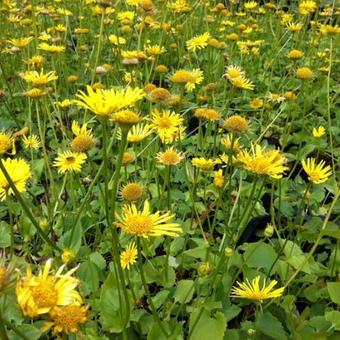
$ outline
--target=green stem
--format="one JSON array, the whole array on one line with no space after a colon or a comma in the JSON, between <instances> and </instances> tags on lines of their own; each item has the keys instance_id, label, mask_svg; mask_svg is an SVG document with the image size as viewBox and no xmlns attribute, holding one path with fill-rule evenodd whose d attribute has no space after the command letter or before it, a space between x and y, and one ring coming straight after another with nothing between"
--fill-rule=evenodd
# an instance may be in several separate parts
<instances>
[{"instance_id":1,"label":"green stem","mask_svg":"<svg viewBox=\"0 0 340 340\"><path fill-rule=\"evenodd\" d=\"M0 337L2 340L6 340L10 339L8 338L6 329L4 325L4 319L2 318L2 314L0 311Z\"/></svg>"},{"instance_id":2,"label":"green stem","mask_svg":"<svg viewBox=\"0 0 340 340\"><path fill-rule=\"evenodd\" d=\"M147 285L143 268L142 257L142 252L141 247L140 240L141 239L137 238L138 259L138 265L141 277L142 284L147 298L148 303L151 309L152 314L156 322L159 326L160 329L166 338L170 337L169 336L166 331L162 323L155 307L151 298L149 290Z\"/></svg>"}]
</instances>

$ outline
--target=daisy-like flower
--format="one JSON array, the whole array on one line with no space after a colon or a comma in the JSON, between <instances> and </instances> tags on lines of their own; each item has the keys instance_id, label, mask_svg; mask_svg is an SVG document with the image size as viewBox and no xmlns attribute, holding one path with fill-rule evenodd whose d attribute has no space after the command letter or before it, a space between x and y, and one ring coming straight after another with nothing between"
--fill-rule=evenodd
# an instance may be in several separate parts
<instances>
[{"instance_id":1,"label":"daisy-like flower","mask_svg":"<svg viewBox=\"0 0 340 340\"><path fill-rule=\"evenodd\" d=\"M63 333L67 334L72 333L78 333L80 325L85 323L87 319L88 309L90 307L73 303L69 305L58 307L53 308L50 312L51 321L46 322L43 327L43 331L46 331L53 327L53 334Z\"/></svg>"},{"instance_id":2,"label":"daisy-like flower","mask_svg":"<svg viewBox=\"0 0 340 340\"><path fill-rule=\"evenodd\" d=\"M50 82L58 79L58 77L55 72L56 71L51 71L45 74L43 70L39 73L36 71L28 71L24 73L22 77L26 82L30 83L34 86L36 87L40 87L45 85Z\"/></svg>"},{"instance_id":3,"label":"daisy-like flower","mask_svg":"<svg viewBox=\"0 0 340 340\"><path fill-rule=\"evenodd\" d=\"M169 9L176 13L187 13L191 11L192 9L191 5L185 0L177 0L169 3L167 6Z\"/></svg>"},{"instance_id":4,"label":"daisy-like flower","mask_svg":"<svg viewBox=\"0 0 340 340\"><path fill-rule=\"evenodd\" d=\"M136 263L138 253L136 245L134 242L131 242L123 252L121 253L120 258L120 262L123 269L127 268L129 270L131 265L132 266L135 262Z\"/></svg>"},{"instance_id":5,"label":"daisy-like flower","mask_svg":"<svg viewBox=\"0 0 340 340\"><path fill-rule=\"evenodd\" d=\"M293 32L298 32L302 29L303 25L302 23L288 23L287 26L288 31L292 32L295 33Z\"/></svg>"},{"instance_id":6,"label":"daisy-like flower","mask_svg":"<svg viewBox=\"0 0 340 340\"><path fill-rule=\"evenodd\" d=\"M283 177L283 172L289 168L285 165L286 159L282 153L278 150L264 151L259 144L252 148L252 152L250 153L247 151L241 151L237 156L237 161L240 162L245 169L258 175L262 175L269 176L275 179L279 179Z\"/></svg>"},{"instance_id":7,"label":"daisy-like flower","mask_svg":"<svg viewBox=\"0 0 340 340\"><path fill-rule=\"evenodd\" d=\"M306 0L308 1L304 1L300 2L299 7L299 11L301 15L306 15L310 13L312 13L316 10L317 6L316 2L314 1Z\"/></svg>"},{"instance_id":8,"label":"daisy-like flower","mask_svg":"<svg viewBox=\"0 0 340 340\"><path fill-rule=\"evenodd\" d=\"M168 212L162 214L158 210L155 214L151 214L149 202L145 200L144 206L142 211L138 211L135 204L127 205L123 206L123 212L121 217L118 213L117 216L117 222L113 223L120 228L126 233L146 238L151 237L166 236L176 237L183 232L178 223L167 223L174 219L175 215Z\"/></svg>"},{"instance_id":9,"label":"daisy-like flower","mask_svg":"<svg viewBox=\"0 0 340 340\"><path fill-rule=\"evenodd\" d=\"M153 127L149 124L139 124L132 126L128 133L127 139L129 143L139 143L151 134L153 130ZM117 139L121 140L121 129L119 129L117 133Z\"/></svg>"},{"instance_id":10,"label":"daisy-like flower","mask_svg":"<svg viewBox=\"0 0 340 340\"><path fill-rule=\"evenodd\" d=\"M312 79L314 75L312 70L308 67L300 67L302 68L298 68L295 73L296 75L299 79L308 80Z\"/></svg>"},{"instance_id":11,"label":"daisy-like flower","mask_svg":"<svg viewBox=\"0 0 340 340\"><path fill-rule=\"evenodd\" d=\"M21 48L27 46L33 39L33 37L24 37L22 38L12 39L8 40L9 43L16 47Z\"/></svg>"},{"instance_id":12,"label":"daisy-like flower","mask_svg":"<svg viewBox=\"0 0 340 340\"><path fill-rule=\"evenodd\" d=\"M213 182L216 187L222 188L224 186L225 180L222 169L218 169L220 170L214 172L214 177Z\"/></svg>"},{"instance_id":13,"label":"daisy-like flower","mask_svg":"<svg viewBox=\"0 0 340 340\"><path fill-rule=\"evenodd\" d=\"M298 59L302 58L304 55L304 53L303 52L299 50L294 49L290 51L287 55L288 58L291 59L295 60Z\"/></svg>"},{"instance_id":14,"label":"daisy-like flower","mask_svg":"<svg viewBox=\"0 0 340 340\"><path fill-rule=\"evenodd\" d=\"M245 72L243 71L242 70L239 66L235 65L231 65L226 67L226 72L224 75L225 78L226 76L228 80L245 76Z\"/></svg>"},{"instance_id":15,"label":"daisy-like flower","mask_svg":"<svg viewBox=\"0 0 340 340\"><path fill-rule=\"evenodd\" d=\"M51 45L50 45L46 43L41 43L38 45L38 49L46 52L55 53L59 53L65 51L65 46Z\"/></svg>"},{"instance_id":16,"label":"daisy-like flower","mask_svg":"<svg viewBox=\"0 0 340 340\"><path fill-rule=\"evenodd\" d=\"M117 37L117 36L112 34L112 35L109 36L109 41L113 44L117 46L119 45L123 45L126 44L126 39L122 37Z\"/></svg>"},{"instance_id":17,"label":"daisy-like flower","mask_svg":"<svg viewBox=\"0 0 340 340\"><path fill-rule=\"evenodd\" d=\"M71 276L77 269L77 266L65 274L61 274L65 266L61 266L55 274L51 274L52 259L49 259L41 270L38 275L33 275L30 267L27 267L26 276L22 277L20 276L16 285L16 293L19 306L25 315L33 318L42 314L48 313L56 307L69 305L73 303L79 305L82 303L82 299L78 292L75 289L79 283L79 281Z\"/></svg>"},{"instance_id":18,"label":"daisy-like flower","mask_svg":"<svg viewBox=\"0 0 340 340\"><path fill-rule=\"evenodd\" d=\"M194 37L186 42L186 45L189 51L196 52L196 50L200 50L206 47L210 38L211 37L209 32L205 32L205 33Z\"/></svg>"},{"instance_id":19,"label":"daisy-like flower","mask_svg":"<svg viewBox=\"0 0 340 340\"><path fill-rule=\"evenodd\" d=\"M177 138L183 123L183 118L181 118L180 114L175 113L168 110L158 111L160 110L155 109L152 113L151 121L151 125L156 131L160 138L163 143L167 144L173 142Z\"/></svg>"},{"instance_id":20,"label":"daisy-like flower","mask_svg":"<svg viewBox=\"0 0 340 340\"><path fill-rule=\"evenodd\" d=\"M112 115L111 119L116 123L122 128L130 128L141 120L141 118L138 113L135 112L131 110L122 110L117 112Z\"/></svg>"},{"instance_id":21,"label":"daisy-like flower","mask_svg":"<svg viewBox=\"0 0 340 340\"><path fill-rule=\"evenodd\" d=\"M3 131L1 132L0 133L0 155L2 155L6 153L13 145L13 138L12 138L10 133L7 133Z\"/></svg>"},{"instance_id":22,"label":"daisy-like flower","mask_svg":"<svg viewBox=\"0 0 340 340\"><path fill-rule=\"evenodd\" d=\"M80 127L78 123L79 122L73 121L72 124L72 132L74 133L75 137L72 141L71 143L71 147L72 151L77 152L85 152L90 150L95 144L95 140L92 134L92 130L91 129L87 129L87 124L85 123Z\"/></svg>"},{"instance_id":23,"label":"daisy-like flower","mask_svg":"<svg viewBox=\"0 0 340 340\"><path fill-rule=\"evenodd\" d=\"M245 133L249 130L249 125L246 119L241 116L237 115L233 115L224 120L223 127L224 128L232 133L236 133L240 134Z\"/></svg>"},{"instance_id":24,"label":"daisy-like flower","mask_svg":"<svg viewBox=\"0 0 340 340\"><path fill-rule=\"evenodd\" d=\"M304 170L308 176L308 179L312 182L316 184L319 184L327 181L330 176L332 175L332 171L330 166L325 166L325 161L320 161L317 165L315 158L307 158L306 160L302 160L301 163Z\"/></svg>"},{"instance_id":25,"label":"daisy-like flower","mask_svg":"<svg viewBox=\"0 0 340 340\"><path fill-rule=\"evenodd\" d=\"M86 154L84 153L78 153L70 151L66 151L62 153L57 154L59 155L58 156L54 162L53 165L58 168L58 173L64 174L63 173L71 171L76 172L80 172L83 164L87 158Z\"/></svg>"},{"instance_id":26,"label":"daisy-like flower","mask_svg":"<svg viewBox=\"0 0 340 340\"><path fill-rule=\"evenodd\" d=\"M144 190L143 186L138 183L132 182L133 183L129 183L123 186L120 191L120 197L125 200L132 202L136 202L137 201L142 197Z\"/></svg>"},{"instance_id":27,"label":"daisy-like flower","mask_svg":"<svg viewBox=\"0 0 340 340\"><path fill-rule=\"evenodd\" d=\"M171 166L178 165L184 157L184 155L182 152L178 152L171 147L166 150L167 151L161 152L159 152L156 156L157 161L162 164L167 166Z\"/></svg>"},{"instance_id":28,"label":"daisy-like flower","mask_svg":"<svg viewBox=\"0 0 340 340\"><path fill-rule=\"evenodd\" d=\"M138 88L134 88L128 87L126 89L116 90L107 90L101 89L93 90L91 86L87 86L88 95L81 91L76 96L81 100L77 100L74 102L86 109L88 109L100 117L105 118L111 118L115 112L116 113L121 110L125 109L134 105L143 98L145 94L143 90Z\"/></svg>"},{"instance_id":29,"label":"daisy-like flower","mask_svg":"<svg viewBox=\"0 0 340 340\"><path fill-rule=\"evenodd\" d=\"M231 84L235 87L242 89L251 90L253 90L255 86L250 80L243 76L239 77L230 79Z\"/></svg>"},{"instance_id":30,"label":"daisy-like flower","mask_svg":"<svg viewBox=\"0 0 340 340\"><path fill-rule=\"evenodd\" d=\"M189 92L191 92L195 89L196 85L200 84L203 80L204 79L203 74L203 72L199 69L194 69L191 71L186 70L182 69L175 72L170 78L171 81L178 84L184 84L185 89Z\"/></svg>"},{"instance_id":31,"label":"daisy-like flower","mask_svg":"<svg viewBox=\"0 0 340 340\"><path fill-rule=\"evenodd\" d=\"M258 5L259 4L255 1L249 1L251 2L247 2L244 4L244 8L248 10L250 10L256 8Z\"/></svg>"},{"instance_id":32,"label":"daisy-like flower","mask_svg":"<svg viewBox=\"0 0 340 340\"><path fill-rule=\"evenodd\" d=\"M147 54L153 56L157 56L166 53L167 50L166 50L164 46L156 45L149 45L144 48L144 49Z\"/></svg>"},{"instance_id":33,"label":"daisy-like flower","mask_svg":"<svg viewBox=\"0 0 340 340\"><path fill-rule=\"evenodd\" d=\"M25 134L22 138L22 140L24 147L24 148L29 149L35 150L39 149L40 145L40 140L38 136L34 134L33 134L29 136L25 136Z\"/></svg>"},{"instance_id":34,"label":"daisy-like flower","mask_svg":"<svg viewBox=\"0 0 340 340\"><path fill-rule=\"evenodd\" d=\"M313 128L312 133L315 138L319 138L323 136L324 135L326 131L324 127L322 126L317 127L319 128Z\"/></svg>"},{"instance_id":35,"label":"daisy-like flower","mask_svg":"<svg viewBox=\"0 0 340 340\"><path fill-rule=\"evenodd\" d=\"M267 96L266 97L269 102L275 102L280 103L284 101L285 101L286 98L282 95L276 93L268 92Z\"/></svg>"},{"instance_id":36,"label":"daisy-like flower","mask_svg":"<svg viewBox=\"0 0 340 340\"><path fill-rule=\"evenodd\" d=\"M200 119L203 119L214 122L214 121L218 121L220 118L218 111L208 108L199 108L195 110L194 116Z\"/></svg>"},{"instance_id":37,"label":"daisy-like flower","mask_svg":"<svg viewBox=\"0 0 340 340\"><path fill-rule=\"evenodd\" d=\"M258 109L263 107L264 103L264 101L262 99L258 98L254 98L250 103L250 107L253 109Z\"/></svg>"},{"instance_id":38,"label":"daisy-like flower","mask_svg":"<svg viewBox=\"0 0 340 340\"><path fill-rule=\"evenodd\" d=\"M241 138L233 138L232 134L228 134L225 138L221 139L221 143L226 149L236 151L234 152L238 152L240 151L242 147L239 142L239 139Z\"/></svg>"},{"instance_id":39,"label":"daisy-like flower","mask_svg":"<svg viewBox=\"0 0 340 340\"><path fill-rule=\"evenodd\" d=\"M192 165L204 171L208 171L212 170L215 165L221 163L220 160L207 159L203 157L196 157L192 159Z\"/></svg>"},{"instance_id":40,"label":"daisy-like flower","mask_svg":"<svg viewBox=\"0 0 340 340\"><path fill-rule=\"evenodd\" d=\"M25 192L28 179L31 177L31 172L29 164L25 160L21 159L13 159L7 158L6 160L2 160L3 165L16 188L20 192ZM3 201L9 195L15 195L7 180L3 172L0 169L0 200Z\"/></svg>"},{"instance_id":41,"label":"daisy-like flower","mask_svg":"<svg viewBox=\"0 0 340 340\"><path fill-rule=\"evenodd\" d=\"M265 280L264 280L262 288L260 286L260 276L256 276L250 283L247 278L246 281L241 283L237 282L238 287L233 286L232 290L231 297L243 298L257 301L261 302L266 299L270 299L275 298L282 296L284 291L284 287L276 289L272 289L276 286L277 282L276 280L272 280L267 286Z\"/></svg>"}]
</instances>

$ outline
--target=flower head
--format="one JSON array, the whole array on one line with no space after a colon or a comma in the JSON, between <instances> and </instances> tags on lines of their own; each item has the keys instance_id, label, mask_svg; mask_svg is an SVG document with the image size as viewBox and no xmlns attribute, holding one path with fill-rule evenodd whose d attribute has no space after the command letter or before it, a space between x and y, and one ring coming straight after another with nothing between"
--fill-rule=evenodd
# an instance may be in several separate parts
<instances>
[{"instance_id":1,"label":"flower head","mask_svg":"<svg viewBox=\"0 0 340 340\"><path fill-rule=\"evenodd\" d=\"M313 74L312 70L308 67L301 67L296 70L296 76L301 79L306 80L308 80L313 78Z\"/></svg>"},{"instance_id":2,"label":"flower head","mask_svg":"<svg viewBox=\"0 0 340 340\"><path fill-rule=\"evenodd\" d=\"M196 157L192 159L192 165L204 171L208 171L212 170L215 165L220 163L220 160L207 159L203 157Z\"/></svg>"},{"instance_id":3,"label":"flower head","mask_svg":"<svg viewBox=\"0 0 340 340\"><path fill-rule=\"evenodd\" d=\"M80 100L74 101L79 105L86 109L88 109L97 115L103 118L110 118L116 113L122 110L133 106L140 100L145 96L143 89L127 87L126 89L116 90L108 90L100 89L94 90L89 86L87 86L88 95L81 91L77 96Z\"/></svg>"},{"instance_id":4,"label":"flower head","mask_svg":"<svg viewBox=\"0 0 340 340\"><path fill-rule=\"evenodd\" d=\"M315 158L307 158L306 160L302 160L301 163L304 170L307 174L310 181L316 184L319 184L327 181L330 176L332 175L332 171L330 166L325 166L325 161L320 161L317 165Z\"/></svg>"},{"instance_id":5,"label":"flower head","mask_svg":"<svg viewBox=\"0 0 340 340\"><path fill-rule=\"evenodd\" d=\"M154 128L163 143L167 144L172 142L178 138L182 131L183 118L179 114L165 110L160 111L156 109L152 112L151 123L151 127Z\"/></svg>"},{"instance_id":6,"label":"flower head","mask_svg":"<svg viewBox=\"0 0 340 340\"><path fill-rule=\"evenodd\" d=\"M80 325L85 323L87 319L88 306L81 305L72 303L74 304L58 307L53 308L50 313L51 321L46 322L43 328L45 331L52 327L53 327L53 334L63 333L67 334L72 333L78 333Z\"/></svg>"},{"instance_id":7,"label":"flower head","mask_svg":"<svg viewBox=\"0 0 340 340\"><path fill-rule=\"evenodd\" d=\"M20 192L25 192L28 179L31 177L31 172L29 164L25 160L21 159L13 159L7 158L6 160L2 160L3 165L16 188ZM3 172L0 169L0 200L3 201L7 195L14 195L14 192L10 186Z\"/></svg>"},{"instance_id":8,"label":"flower head","mask_svg":"<svg viewBox=\"0 0 340 340\"><path fill-rule=\"evenodd\" d=\"M136 202L137 201L142 197L144 190L143 186L137 183L133 182L125 185L124 185L120 191L120 195L122 199L132 202Z\"/></svg>"},{"instance_id":9,"label":"flower head","mask_svg":"<svg viewBox=\"0 0 340 340\"><path fill-rule=\"evenodd\" d=\"M323 126L319 126L318 128L313 128L312 133L315 138L319 138L323 136L324 135L326 130L325 129Z\"/></svg>"},{"instance_id":10,"label":"flower head","mask_svg":"<svg viewBox=\"0 0 340 340\"><path fill-rule=\"evenodd\" d=\"M279 150L264 151L258 143L252 150L252 154L247 151L241 151L237 157L237 161L241 163L245 169L254 173L258 175L264 175L269 176L276 179L282 178L284 171L288 169L285 165L286 160Z\"/></svg>"},{"instance_id":11,"label":"flower head","mask_svg":"<svg viewBox=\"0 0 340 340\"><path fill-rule=\"evenodd\" d=\"M137 253L137 248L135 243L133 242L132 241L122 253L121 252L120 258L120 262L123 269L127 268L129 270L131 265L132 265L136 262L138 251Z\"/></svg>"},{"instance_id":12,"label":"flower head","mask_svg":"<svg viewBox=\"0 0 340 340\"><path fill-rule=\"evenodd\" d=\"M208 44L209 38L210 40L210 36L209 32L205 32L204 34L196 36L193 38L187 41L186 44L189 51L196 52L196 50L199 50L205 48Z\"/></svg>"},{"instance_id":13,"label":"flower head","mask_svg":"<svg viewBox=\"0 0 340 340\"><path fill-rule=\"evenodd\" d=\"M95 140L92 134L92 133L91 129L87 129L87 125L85 122L80 128L80 126L77 121L73 121L72 124L72 132L73 132L75 136L74 138L71 142L71 147L72 151L77 152L85 152L90 150L95 144Z\"/></svg>"},{"instance_id":14,"label":"flower head","mask_svg":"<svg viewBox=\"0 0 340 340\"><path fill-rule=\"evenodd\" d=\"M77 172L81 172L82 165L85 161L87 157L86 154L82 153L78 153L70 151L66 151L62 153L57 154L59 155L58 156L54 162L54 166L58 168L58 172L63 174L63 173L71 171Z\"/></svg>"},{"instance_id":15,"label":"flower head","mask_svg":"<svg viewBox=\"0 0 340 340\"><path fill-rule=\"evenodd\" d=\"M203 81L204 77L203 76L203 72L199 69L194 69L191 71L186 70L182 69L175 72L170 78L172 82L180 84L184 84L185 88L188 92L192 92L195 88L197 84L199 84Z\"/></svg>"},{"instance_id":16,"label":"flower head","mask_svg":"<svg viewBox=\"0 0 340 340\"><path fill-rule=\"evenodd\" d=\"M65 306L74 303L79 305L82 301L81 295L74 289L78 286L79 281L71 276L77 268L71 270L65 274L61 274L65 266L60 267L58 271L54 274L51 274L51 269L52 261L50 258L46 263L43 269L40 269L39 275L33 275L30 267L27 268L26 275L25 277L20 276L17 282L16 291L18 302L24 314L32 318L42 314L48 313L58 306Z\"/></svg>"},{"instance_id":17,"label":"flower head","mask_svg":"<svg viewBox=\"0 0 340 340\"><path fill-rule=\"evenodd\" d=\"M151 214L150 209L150 205L148 201L145 201L144 206L142 211L138 211L135 204L127 205L123 206L123 211L122 216L117 214L117 222L113 223L118 227L121 228L124 232L141 237L148 238L148 237L165 236L177 237L182 231L178 223L167 223L175 217L175 215L168 212L162 214L158 210L155 214Z\"/></svg>"},{"instance_id":18,"label":"flower head","mask_svg":"<svg viewBox=\"0 0 340 340\"><path fill-rule=\"evenodd\" d=\"M58 75L57 77L55 71L48 72L45 75L42 69L40 73L36 71L28 71L23 74L23 78L26 82L31 83L34 85L32 86L40 87L45 85L50 82L58 79Z\"/></svg>"},{"instance_id":19,"label":"flower head","mask_svg":"<svg viewBox=\"0 0 340 340\"><path fill-rule=\"evenodd\" d=\"M127 139L129 143L139 143L151 134L153 130L153 127L149 124L139 124L132 126L128 133ZM117 138L121 140L121 129L119 129L117 133Z\"/></svg>"},{"instance_id":20,"label":"flower head","mask_svg":"<svg viewBox=\"0 0 340 340\"><path fill-rule=\"evenodd\" d=\"M10 134L3 131L1 132L0 133L0 155L2 155L6 153L13 145L13 140Z\"/></svg>"},{"instance_id":21,"label":"flower head","mask_svg":"<svg viewBox=\"0 0 340 340\"><path fill-rule=\"evenodd\" d=\"M162 164L167 166L171 166L178 165L184 157L184 154L180 152L178 152L171 147L172 148L168 148L166 151L162 152L159 152L156 157L157 161Z\"/></svg>"},{"instance_id":22,"label":"flower head","mask_svg":"<svg viewBox=\"0 0 340 340\"><path fill-rule=\"evenodd\" d=\"M233 133L240 133L238 134L246 133L249 129L249 125L246 119L241 116L237 115L233 115L229 117L224 121L223 128Z\"/></svg>"},{"instance_id":23,"label":"flower head","mask_svg":"<svg viewBox=\"0 0 340 340\"><path fill-rule=\"evenodd\" d=\"M22 138L22 140L24 147L24 148L28 149L37 150L40 146L40 140L38 136L34 134L33 134L29 136L25 136L25 134Z\"/></svg>"},{"instance_id":24,"label":"flower head","mask_svg":"<svg viewBox=\"0 0 340 340\"><path fill-rule=\"evenodd\" d=\"M247 280L241 283L237 282L238 287L233 287L231 296L233 297L244 298L252 300L260 301L261 302L266 299L276 298L281 296L284 291L284 287L277 289L273 290L278 281L272 280L267 286L265 280L261 289L260 287L260 276L258 276L252 280L251 283Z\"/></svg>"}]
</instances>

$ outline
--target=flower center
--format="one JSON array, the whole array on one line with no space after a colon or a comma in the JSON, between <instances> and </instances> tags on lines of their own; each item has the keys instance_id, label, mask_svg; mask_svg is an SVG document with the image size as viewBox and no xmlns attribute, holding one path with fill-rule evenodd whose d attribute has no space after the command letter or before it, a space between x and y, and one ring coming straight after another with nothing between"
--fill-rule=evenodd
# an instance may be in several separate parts
<instances>
[{"instance_id":1,"label":"flower center","mask_svg":"<svg viewBox=\"0 0 340 340\"><path fill-rule=\"evenodd\" d=\"M57 302L58 294L56 289L54 285L50 282L42 282L38 284L38 285L31 288L31 292L34 299L35 304L40 308L51 308L55 306Z\"/></svg>"},{"instance_id":2,"label":"flower center","mask_svg":"<svg viewBox=\"0 0 340 340\"><path fill-rule=\"evenodd\" d=\"M147 234L150 230L152 227L152 221L150 217L141 215L137 214L139 215L135 215L128 217L127 221L128 231L135 234L140 235Z\"/></svg>"},{"instance_id":3,"label":"flower center","mask_svg":"<svg viewBox=\"0 0 340 340\"><path fill-rule=\"evenodd\" d=\"M66 157L66 163L69 165L73 164L75 161L75 157L73 156L70 156Z\"/></svg>"},{"instance_id":4,"label":"flower center","mask_svg":"<svg viewBox=\"0 0 340 340\"><path fill-rule=\"evenodd\" d=\"M61 308L57 310L55 314L53 314L53 319L55 323L56 328L60 330L62 330L68 333L69 332L76 332L78 329L79 324L84 323L86 319L86 312L82 310L83 309L79 306L74 305L70 305Z\"/></svg>"},{"instance_id":5,"label":"flower center","mask_svg":"<svg viewBox=\"0 0 340 340\"><path fill-rule=\"evenodd\" d=\"M320 176L319 178L319 173L315 171L313 171L309 173L309 176L312 181L316 181L319 180Z\"/></svg>"},{"instance_id":6,"label":"flower center","mask_svg":"<svg viewBox=\"0 0 340 340\"><path fill-rule=\"evenodd\" d=\"M171 120L167 117L160 117L158 121L158 125L160 128L164 128L164 129L172 127L171 126Z\"/></svg>"}]
</instances>

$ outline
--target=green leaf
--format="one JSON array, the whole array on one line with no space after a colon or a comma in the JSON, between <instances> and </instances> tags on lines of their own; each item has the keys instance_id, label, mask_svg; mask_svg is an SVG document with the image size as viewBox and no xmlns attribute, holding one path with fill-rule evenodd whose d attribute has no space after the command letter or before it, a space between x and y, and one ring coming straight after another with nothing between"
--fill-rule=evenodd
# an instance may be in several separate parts
<instances>
[{"instance_id":1,"label":"green leaf","mask_svg":"<svg viewBox=\"0 0 340 340\"><path fill-rule=\"evenodd\" d=\"M190 280L182 280L178 282L176 290L174 296L175 301L181 303L186 303L190 302L193 296L194 290L194 281Z\"/></svg>"},{"instance_id":2,"label":"green leaf","mask_svg":"<svg viewBox=\"0 0 340 340\"><path fill-rule=\"evenodd\" d=\"M216 312L214 316L210 318L209 312L201 308L197 308L191 313L190 318L190 324L189 333L191 336L187 339L192 340L197 340L206 339L221 340L224 338L224 334L226 329L226 320L224 314L220 312Z\"/></svg>"},{"instance_id":3,"label":"green leaf","mask_svg":"<svg viewBox=\"0 0 340 340\"><path fill-rule=\"evenodd\" d=\"M90 292L95 292L99 287L99 273L100 269L98 268L96 264L90 261L84 261L80 266L78 270L78 274L81 281L82 286L88 288Z\"/></svg>"},{"instance_id":4,"label":"green leaf","mask_svg":"<svg viewBox=\"0 0 340 340\"><path fill-rule=\"evenodd\" d=\"M268 270L272 267L273 264L276 259L277 255L273 247L265 243L260 242L256 243L252 243L247 245L246 250L244 254L244 260L248 267L253 268L258 268L256 269L264 268Z\"/></svg>"},{"instance_id":5,"label":"green leaf","mask_svg":"<svg viewBox=\"0 0 340 340\"><path fill-rule=\"evenodd\" d=\"M103 328L107 331L114 333L118 333L122 332L123 328L123 322L124 318L123 313L123 309L120 305L120 300L123 301L123 297L119 295L118 283L113 273L110 273L104 283L102 287L101 295L100 300L100 317L102 324Z\"/></svg>"},{"instance_id":6,"label":"green leaf","mask_svg":"<svg viewBox=\"0 0 340 340\"><path fill-rule=\"evenodd\" d=\"M89 255L89 257L90 261L97 265L98 268L102 269L102 270L106 268L106 262L104 258L100 253L96 252L95 252Z\"/></svg>"},{"instance_id":7,"label":"green leaf","mask_svg":"<svg viewBox=\"0 0 340 340\"><path fill-rule=\"evenodd\" d=\"M287 340L288 338L280 321L276 318L269 312L265 312L265 313L259 315L259 316L256 321L256 326L257 330L270 337L274 339L281 340Z\"/></svg>"},{"instance_id":8,"label":"green leaf","mask_svg":"<svg viewBox=\"0 0 340 340\"><path fill-rule=\"evenodd\" d=\"M0 248L5 248L10 246L11 242L11 226L7 223L3 221L1 221L0 224L0 236L1 234L0 241Z\"/></svg>"},{"instance_id":9,"label":"green leaf","mask_svg":"<svg viewBox=\"0 0 340 340\"><path fill-rule=\"evenodd\" d=\"M152 298L153 304L154 304L156 309L157 309L164 303L167 298L169 294L169 291L165 290L163 290L159 292L153 297Z\"/></svg>"},{"instance_id":10,"label":"green leaf","mask_svg":"<svg viewBox=\"0 0 340 340\"><path fill-rule=\"evenodd\" d=\"M17 326L18 330L19 331L29 339L32 340L36 340L40 339L42 333L41 330L36 327L35 327L32 325L22 324L24 325ZM23 338L12 331L8 333L9 337L10 340L23 340L21 339Z\"/></svg>"},{"instance_id":11,"label":"green leaf","mask_svg":"<svg viewBox=\"0 0 340 340\"><path fill-rule=\"evenodd\" d=\"M336 330L340 331L340 312L338 311L330 311L325 313L325 319L330 322L332 323L332 327Z\"/></svg>"},{"instance_id":12,"label":"green leaf","mask_svg":"<svg viewBox=\"0 0 340 340\"><path fill-rule=\"evenodd\" d=\"M339 305L340 305L340 282L327 282L327 287L330 297L332 301L333 302Z\"/></svg>"}]
</instances>

